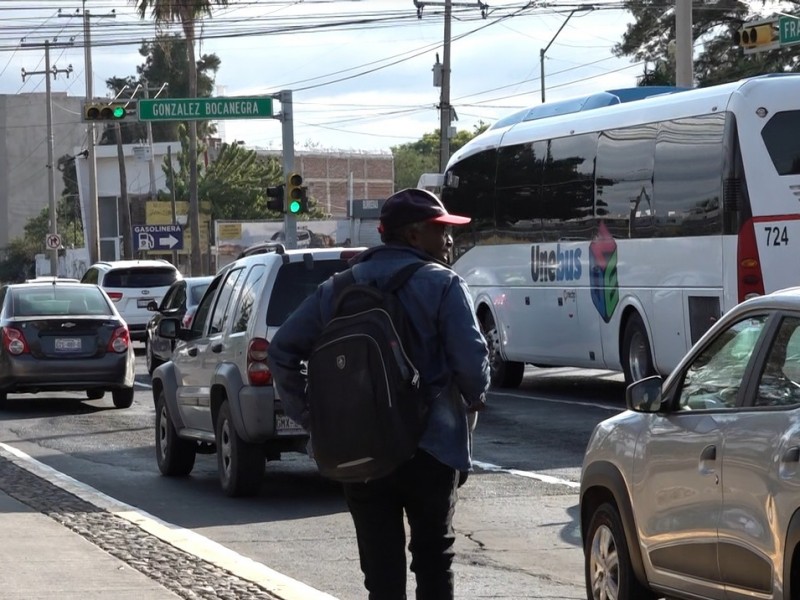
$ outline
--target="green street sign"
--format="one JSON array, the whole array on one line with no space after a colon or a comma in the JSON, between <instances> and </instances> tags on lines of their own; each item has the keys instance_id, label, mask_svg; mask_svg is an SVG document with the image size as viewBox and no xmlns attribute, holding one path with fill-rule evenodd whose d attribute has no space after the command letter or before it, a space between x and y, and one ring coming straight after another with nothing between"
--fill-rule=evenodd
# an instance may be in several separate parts
<instances>
[{"instance_id":1,"label":"green street sign","mask_svg":"<svg viewBox=\"0 0 800 600\"><path fill-rule=\"evenodd\" d=\"M188 98L142 99L138 100L138 120L143 121L219 120L240 119L260 119L273 117L271 97L213 97L211 98Z\"/></svg>"},{"instance_id":2,"label":"green street sign","mask_svg":"<svg viewBox=\"0 0 800 600\"><path fill-rule=\"evenodd\" d=\"M781 16L779 20L779 33L781 46L786 46L800 43L800 18L796 18L785 16Z\"/></svg>"}]
</instances>

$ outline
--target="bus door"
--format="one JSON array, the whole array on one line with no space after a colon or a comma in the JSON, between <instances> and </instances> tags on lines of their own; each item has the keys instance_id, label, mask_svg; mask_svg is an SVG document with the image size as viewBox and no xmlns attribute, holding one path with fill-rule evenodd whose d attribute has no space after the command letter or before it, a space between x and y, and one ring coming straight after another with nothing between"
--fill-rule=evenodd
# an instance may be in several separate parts
<instances>
[{"instance_id":1,"label":"bus door","mask_svg":"<svg viewBox=\"0 0 800 600\"><path fill-rule=\"evenodd\" d=\"M602 361L602 353L600 349L598 320L589 295L589 274L586 243L561 242L546 244L536 244L532 247L531 271L534 282L535 305L537 326L536 353L542 363L555 365L566 364L581 366L598 366L596 361ZM588 348L596 344L597 348Z\"/></svg>"}]
</instances>

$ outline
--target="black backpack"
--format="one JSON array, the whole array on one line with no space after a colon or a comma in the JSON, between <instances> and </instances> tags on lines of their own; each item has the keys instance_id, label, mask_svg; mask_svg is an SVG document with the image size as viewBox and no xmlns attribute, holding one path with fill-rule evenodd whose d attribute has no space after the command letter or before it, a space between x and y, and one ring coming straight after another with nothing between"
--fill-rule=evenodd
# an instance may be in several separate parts
<instances>
[{"instance_id":1,"label":"black backpack","mask_svg":"<svg viewBox=\"0 0 800 600\"><path fill-rule=\"evenodd\" d=\"M320 472L325 477L342 482L363 482L388 475L414 455L425 426L428 407L419 373L409 355L411 332L405 310L395 293L426 262L418 261L402 268L382 287L356 283L350 269L333 276L334 314L313 346L307 366L309 411L312 451Z\"/></svg>"}]
</instances>

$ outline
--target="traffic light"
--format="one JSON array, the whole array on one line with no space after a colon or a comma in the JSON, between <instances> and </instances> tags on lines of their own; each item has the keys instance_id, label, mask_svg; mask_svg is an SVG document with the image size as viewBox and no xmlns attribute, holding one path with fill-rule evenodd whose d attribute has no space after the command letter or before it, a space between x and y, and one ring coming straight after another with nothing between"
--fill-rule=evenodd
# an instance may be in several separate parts
<instances>
[{"instance_id":1,"label":"traffic light","mask_svg":"<svg viewBox=\"0 0 800 600\"><path fill-rule=\"evenodd\" d=\"M289 173L287 178L286 193L286 211L291 214L296 215L303 214L308 212L308 207L307 188L303 186L303 177L298 173Z\"/></svg>"},{"instance_id":2,"label":"traffic light","mask_svg":"<svg viewBox=\"0 0 800 600\"><path fill-rule=\"evenodd\" d=\"M780 48L780 36L777 20L773 19L772 20L752 22L744 25L734 33L734 44L743 48L745 54L750 54Z\"/></svg>"},{"instance_id":3,"label":"traffic light","mask_svg":"<svg viewBox=\"0 0 800 600\"><path fill-rule=\"evenodd\" d=\"M85 101L83 107L83 121L118 121L125 120L128 115L135 112L131 107L132 103L128 100L120 101ZM136 105L133 105L134 110Z\"/></svg>"},{"instance_id":4,"label":"traffic light","mask_svg":"<svg viewBox=\"0 0 800 600\"><path fill-rule=\"evenodd\" d=\"M278 212L284 212L284 197L285 185L282 184L277 186L272 186L267 188L267 209Z\"/></svg>"}]
</instances>

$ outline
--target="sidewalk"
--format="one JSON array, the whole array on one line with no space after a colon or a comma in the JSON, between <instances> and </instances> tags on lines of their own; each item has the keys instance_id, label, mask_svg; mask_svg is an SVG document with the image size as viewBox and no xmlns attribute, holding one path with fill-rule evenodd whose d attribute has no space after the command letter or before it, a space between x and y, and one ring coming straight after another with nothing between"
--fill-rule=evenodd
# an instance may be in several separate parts
<instances>
[{"instance_id":1,"label":"sidewalk","mask_svg":"<svg viewBox=\"0 0 800 600\"><path fill-rule=\"evenodd\" d=\"M4 600L36 600L43 599L76 600L104 599L127 600L175 600L180 597L51 518L0 492L0 565L0 594Z\"/></svg>"}]
</instances>

